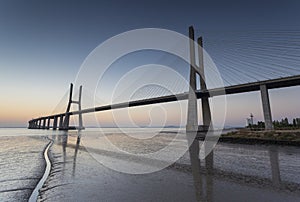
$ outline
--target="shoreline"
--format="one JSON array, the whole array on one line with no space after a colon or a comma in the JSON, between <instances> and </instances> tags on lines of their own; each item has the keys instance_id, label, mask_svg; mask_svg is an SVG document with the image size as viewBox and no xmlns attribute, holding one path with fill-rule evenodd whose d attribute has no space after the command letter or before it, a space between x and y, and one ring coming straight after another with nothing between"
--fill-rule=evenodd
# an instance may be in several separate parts
<instances>
[{"instance_id":1,"label":"shoreline","mask_svg":"<svg viewBox=\"0 0 300 202\"><path fill-rule=\"evenodd\" d=\"M219 141L224 142L236 143L245 144L266 144L274 145L295 146L300 146L300 131L298 130L285 130L263 131L250 131L245 129L242 129L235 131L224 134L220 137Z\"/></svg>"},{"instance_id":2,"label":"shoreline","mask_svg":"<svg viewBox=\"0 0 300 202\"><path fill-rule=\"evenodd\" d=\"M293 146L300 146L300 132L299 130L279 131L246 131L242 129L241 129L234 131L230 131L226 133L224 133L219 137L218 142L230 143L235 144L243 144L256 145L254 144L263 145L272 145ZM160 134L173 134L173 135L178 133L185 134L177 131L161 131ZM196 137L196 139L201 140L199 141L204 141L204 137Z\"/></svg>"},{"instance_id":3,"label":"shoreline","mask_svg":"<svg viewBox=\"0 0 300 202\"><path fill-rule=\"evenodd\" d=\"M219 138L219 142L229 143L236 144L243 144L256 145L254 144L263 145L274 145L291 146L300 146L300 142L298 141L289 141L283 140L265 139L254 138L238 137L228 137L224 136Z\"/></svg>"}]
</instances>

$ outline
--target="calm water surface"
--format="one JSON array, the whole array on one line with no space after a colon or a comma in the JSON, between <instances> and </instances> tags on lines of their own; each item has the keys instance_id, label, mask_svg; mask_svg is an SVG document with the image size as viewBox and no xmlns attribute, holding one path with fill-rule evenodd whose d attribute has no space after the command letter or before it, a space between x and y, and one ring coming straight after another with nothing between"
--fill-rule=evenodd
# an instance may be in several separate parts
<instances>
[{"instance_id":1,"label":"calm water surface","mask_svg":"<svg viewBox=\"0 0 300 202\"><path fill-rule=\"evenodd\" d=\"M98 129L88 129L79 134L74 131L68 133L38 130L16 129L0 129L0 201L17 201L26 200L42 175L45 167L42 154L43 150L50 140L55 142L49 152L52 163L52 171L40 193L39 201L87 201L147 201L300 201L300 148L296 147L259 145L250 145L218 143L210 157L205 160L199 160L193 151L184 153L182 157L165 168L152 173L142 174L130 174L111 169L109 165L127 166L127 170L135 170L136 166L146 168L163 163L162 159L150 158L135 159L127 155L133 153L152 153L160 150L174 139L175 133L163 133L151 138L157 129L145 129L141 130L129 129L124 129L131 137L124 135L121 131L114 129L104 129L105 133L99 135ZM108 138L116 147L125 152L112 151L103 143L99 144L100 138ZM186 143L184 132L177 140L176 146L184 148ZM174 156L176 150L168 152ZM135 137L139 137L138 142Z\"/></svg>"}]
</instances>

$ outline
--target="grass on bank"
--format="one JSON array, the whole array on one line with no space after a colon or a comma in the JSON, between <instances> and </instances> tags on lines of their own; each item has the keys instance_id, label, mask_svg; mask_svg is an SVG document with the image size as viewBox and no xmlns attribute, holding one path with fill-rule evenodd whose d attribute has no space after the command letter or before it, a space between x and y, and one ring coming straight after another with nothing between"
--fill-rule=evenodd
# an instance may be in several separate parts
<instances>
[{"instance_id":1,"label":"grass on bank","mask_svg":"<svg viewBox=\"0 0 300 202\"><path fill-rule=\"evenodd\" d=\"M252 131L245 129L241 129L241 130L230 132L226 134L222 135L222 137L226 137L244 139L259 139L268 140L287 141L293 141L300 142L300 130L285 130L265 131Z\"/></svg>"}]
</instances>

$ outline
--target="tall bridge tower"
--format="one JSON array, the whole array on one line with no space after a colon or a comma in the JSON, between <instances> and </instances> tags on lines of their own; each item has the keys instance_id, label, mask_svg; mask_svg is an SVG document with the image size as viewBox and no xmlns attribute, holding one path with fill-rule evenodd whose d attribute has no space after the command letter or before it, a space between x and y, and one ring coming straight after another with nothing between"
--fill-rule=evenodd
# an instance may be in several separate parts
<instances>
[{"instance_id":1,"label":"tall bridge tower","mask_svg":"<svg viewBox=\"0 0 300 202\"><path fill-rule=\"evenodd\" d=\"M197 41L198 47L198 54L199 66L196 65L196 61L194 37L194 29L191 25L189 28L189 34L190 42L189 40L190 48L190 77L189 84L188 105L187 120L186 131L189 132L207 131L210 126L211 122L211 114L209 102L209 97L202 97L201 100L202 108L203 126L199 127L198 124L198 119L197 98L196 94L197 86L197 73L200 78L200 86L201 90L207 90L204 72L203 43L202 37L199 37Z\"/></svg>"},{"instance_id":2,"label":"tall bridge tower","mask_svg":"<svg viewBox=\"0 0 300 202\"><path fill-rule=\"evenodd\" d=\"M204 71L203 43L202 37L197 38L198 52L198 56L199 66L196 65L195 54L194 30L192 26L189 28L189 32L190 56L190 75L188 101L188 107L187 120L186 131L187 139L190 145L189 150L190 158L193 165L200 168L199 151L199 145L198 138L204 138L208 133L208 131L211 125L211 112L209 102L209 95L201 98L203 125L201 126L198 125L198 115L196 90L197 86L197 74L199 75L200 85L201 90L207 90ZM211 172L213 167L213 150L206 155L205 161L205 165L207 172ZM209 149L207 144L208 143L204 142L204 146L205 152Z\"/></svg>"},{"instance_id":3,"label":"tall bridge tower","mask_svg":"<svg viewBox=\"0 0 300 202\"><path fill-rule=\"evenodd\" d=\"M73 95L73 85L71 82L70 87L70 91L68 105L64 116L64 120L63 118L60 119L61 123L60 126L63 126L58 129L62 130L66 130L70 129L69 125L70 117L70 113L71 104L77 104L78 106L78 111L80 112L81 110L81 104L82 90L82 86L80 86L79 91L78 101L75 101L72 99ZM78 113L78 117L79 125L77 129L81 130L84 129L83 125L82 114L83 113Z\"/></svg>"}]
</instances>

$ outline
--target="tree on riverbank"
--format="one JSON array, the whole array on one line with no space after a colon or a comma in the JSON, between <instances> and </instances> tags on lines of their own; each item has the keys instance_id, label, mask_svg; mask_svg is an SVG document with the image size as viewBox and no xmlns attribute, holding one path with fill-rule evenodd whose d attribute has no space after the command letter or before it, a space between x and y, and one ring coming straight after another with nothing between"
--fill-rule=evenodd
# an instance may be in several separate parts
<instances>
[{"instance_id":1,"label":"tree on riverbank","mask_svg":"<svg viewBox=\"0 0 300 202\"><path fill-rule=\"evenodd\" d=\"M290 123L287 117L280 120L281 121L277 120L273 121L274 130L275 129L280 130L284 130L299 129L300 127L300 118L294 118L292 122ZM249 128L253 130L263 130L265 127L265 123L263 121L259 121L255 124L248 124L247 128Z\"/></svg>"}]
</instances>

